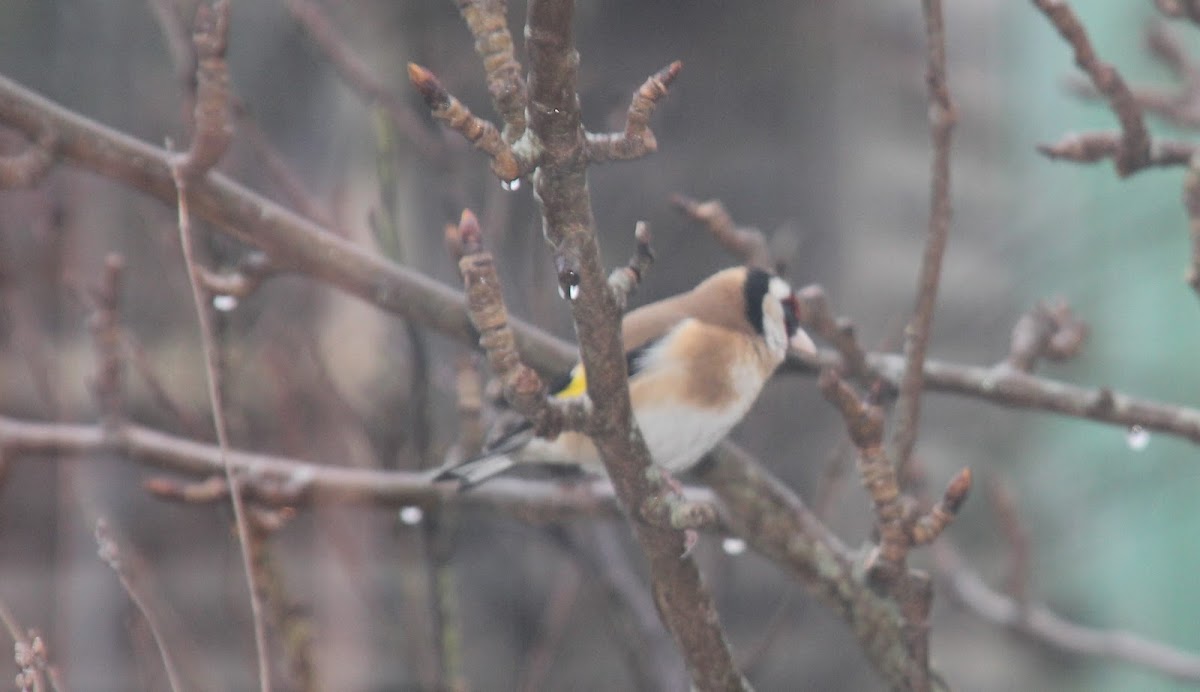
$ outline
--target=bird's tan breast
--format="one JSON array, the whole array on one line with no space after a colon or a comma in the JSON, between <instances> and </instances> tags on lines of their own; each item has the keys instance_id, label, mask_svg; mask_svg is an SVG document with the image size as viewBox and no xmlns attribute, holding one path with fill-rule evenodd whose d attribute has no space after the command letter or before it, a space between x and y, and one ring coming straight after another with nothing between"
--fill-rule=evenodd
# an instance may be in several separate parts
<instances>
[{"instance_id":1,"label":"bird's tan breast","mask_svg":"<svg viewBox=\"0 0 1200 692\"><path fill-rule=\"evenodd\" d=\"M661 346L661 350L647 355L660 365L645 368L656 374L636 378L631 385L631 394L637 406L645 404L654 405L678 398L704 408L722 409L753 399L773 369L763 349L749 335L693 320L687 320L676 328L680 331Z\"/></svg>"}]
</instances>

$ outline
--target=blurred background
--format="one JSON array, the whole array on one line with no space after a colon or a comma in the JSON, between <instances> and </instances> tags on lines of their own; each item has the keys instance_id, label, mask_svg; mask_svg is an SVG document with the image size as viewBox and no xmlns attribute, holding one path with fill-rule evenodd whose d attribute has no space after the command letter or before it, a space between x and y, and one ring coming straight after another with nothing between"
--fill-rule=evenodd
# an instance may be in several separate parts
<instances>
[{"instance_id":1,"label":"blurred background","mask_svg":"<svg viewBox=\"0 0 1200 692\"><path fill-rule=\"evenodd\" d=\"M659 259L634 300L647 301L683 290L734 259L668 203L672 193L722 200L738 222L765 230L796 285L820 282L869 347L897 351L911 305L928 212L930 154L919 2L786 0L755 3L580 1L576 26L585 124L594 131L620 130L633 89L677 58L685 68L652 120L660 152L640 161L591 168L590 186L605 256L611 264L628 258L635 221L650 222ZM1047 376L1190 406L1197 402L1200 313L1182 278L1189 252L1179 170L1147 171L1121 182L1107 163L1088 167L1047 161L1033 147L1072 131L1116 128L1113 114L1064 87L1074 67L1069 49L1030 3L971 0L947 4L948 71L960 117L953 148L953 225L931 348L933 358L987 366L1006 356L1011 325L1039 299L1063 296L1093 331L1080 358L1042 369ZM427 66L478 115L494 118L470 35L451 2L316 1L348 46L413 116L402 128L343 81L283 0L234 3L229 63L244 115L220 169L235 179L451 286L458 283L441 231L466 206L479 213L514 313L567 339L572 337L528 186L507 192L459 137L434 124L404 77L408 60ZM278 611L312 631L313 689L413 690L435 687L436 593L451 597L464 677L470 690L646 689L646 667L679 665L637 656L648 625L629 624L596 562L615 560L636 577L641 564L621 525L544 527L485 512L447 513L409 525L383 510L319 507L302 511L268 543L287 601ZM153 643L112 571L97 557L92 525L100 515L142 556L190 688L250 689L256 684L244 577L226 505L177 505L148 497L139 484L157 473L109 454L57 459L7 459L0 474L0 595L24 626L39 628L71 688L81 690L165 689ZM1082 625L1129 630L1189 651L1200 650L1198 455L1191 443L1154 434L1148 441L1113 427L930 394L917 451L934 490L962 466L1009 488L1032 542L1031 597ZM130 365L125 378L127 416L173 433L212 439L197 332L172 209L95 175L60 165L36 189L0 192L0 414L38 420L97 421L86 290L100 281L107 252L125 257L122 318L172 406ZM284 276L218 314L233 445L331 464L411 468L437 465L458 436L453 380L468 350L304 278ZM152 143L188 142L186 84L170 39L195 13L191 0L0 0L0 73L90 118ZM846 628L780 570L718 537L705 537L696 551L739 659L757 689L883 690ZM869 502L856 485L840 419L805 377L780 377L733 435L810 504L821 503L834 530L851 546L869 538ZM1062 653L984 622L939 591L933 621L933 661L955 688L966 690L1180 690L1192 687L1118 663ZM1146 50L1145 30L1158 16L1147 0L1075 4L1100 54L1133 82L1172 85L1173 75ZM947 536L992 586L1003 588L1013 558L994 510L978 491ZM248 250L217 233L203 235L207 264L230 267ZM1168 28L1185 46L1200 50L1197 29L1181 21ZM508 12L522 59L523 2ZM19 152L24 140L5 131L2 151ZM1188 137L1152 119L1155 133ZM4 655L0 680L17 671Z\"/></svg>"}]
</instances>

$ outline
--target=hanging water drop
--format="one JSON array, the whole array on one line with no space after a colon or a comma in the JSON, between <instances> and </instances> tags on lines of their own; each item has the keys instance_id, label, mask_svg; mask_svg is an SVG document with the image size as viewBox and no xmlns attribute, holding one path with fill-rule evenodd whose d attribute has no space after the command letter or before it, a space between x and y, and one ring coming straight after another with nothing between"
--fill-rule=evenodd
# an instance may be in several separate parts
<instances>
[{"instance_id":1,"label":"hanging water drop","mask_svg":"<svg viewBox=\"0 0 1200 692\"><path fill-rule=\"evenodd\" d=\"M212 305L215 310L222 312L229 312L235 309L238 305L238 300L236 296L224 294L213 295L212 301Z\"/></svg>"},{"instance_id":2,"label":"hanging water drop","mask_svg":"<svg viewBox=\"0 0 1200 692\"><path fill-rule=\"evenodd\" d=\"M399 510L399 518L402 523L409 526L418 525L423 519L423 510L417 506L405 506Z\"/></svg>"},{"instance_id":3,"label":"hanging water drop","mask_svg":"<svg viewBox=\"0 0 1200 692\"><path fill-rule=\"evenodd\" d=\"M520 178L516 178L511 180L501 182L502 189L509 192L518 192L522 184Z\"/></svg>"},{"instance_id":4,"label":"hanging water drop","mask_svg":"<svg viewBox=\"0 0 1200 692\"><path fill-rule=\"evenodd\" d=\"M1127 443L1130 449L1134 451L1140 451L1145 449L1148 445L1150 441L1150 432L1140 425L1135 424L1128 429L1126 436Z\"/></svg>"},{"instance_id":5,"label":"hanging water drop","mask_svg":"<svg viewBox=\"0 0 1200 692\"><path fill-rule=\"evenodd\" d=\"M560 268L558 275L558 289L560 297L565 300L575 301L578 298L579 292L580 277L578 272L571 268Z\"/></svg>"},{"instance_id":6,"label":"hanging water drop","mask_svg":"<svg viewBox=\"0 0 1200 692\"><path fill-rule=\"evenodd\" d=\"M736 537L726 537L722 543L722 548L725 553L731 556L739 555L745 552L747 548L747 544L743 539Z\"/></svg>"}]
</instances>

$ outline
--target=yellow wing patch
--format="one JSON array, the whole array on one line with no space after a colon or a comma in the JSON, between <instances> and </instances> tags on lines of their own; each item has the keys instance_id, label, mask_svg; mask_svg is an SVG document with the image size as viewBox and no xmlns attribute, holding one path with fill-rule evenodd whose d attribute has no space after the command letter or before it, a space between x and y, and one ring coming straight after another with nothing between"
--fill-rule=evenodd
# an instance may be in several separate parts
<instances>
[{"instance_id":1,"label":"yellow wing patch","mask_svg":"<svg viewBox=\"0 0 1200 692\"><path fill-rule=\"evenodd\" d=\"M581 396L586 393L587 385L585 370L582 364L578 364L572 369L570 379L566 386L554 393L554 398L569 398Z\"/></svg>"}]
</instances>

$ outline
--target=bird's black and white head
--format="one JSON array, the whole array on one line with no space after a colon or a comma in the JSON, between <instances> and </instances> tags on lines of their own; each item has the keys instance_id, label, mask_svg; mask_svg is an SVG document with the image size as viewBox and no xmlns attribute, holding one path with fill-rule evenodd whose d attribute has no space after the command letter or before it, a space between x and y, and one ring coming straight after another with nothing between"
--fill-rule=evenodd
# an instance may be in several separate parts
<instances>
[{"instance_id":1,"label":"bird's black and white head","mask_svg":"<svg viewBox=\"0 0 1200 692\"><path fill-rule=\"evenodd\" d=\"M691 314L705 321L762 337L772 358L781 363L789 351L802 355L813 355L816 351L815 345L799 324L799 303L790 285L783 279L765 270L747 267L735 267L718 272L697 286L691 293L688 300L694 307Z\"/></svg>"},{"instance_id":2,"label":"bird's black and white head","mask_svg":"<svg viewBox=\"0 0 1200 692\"><path fill-rule=\"evenodd\" d=\"M745 268L744 296L746 319L755 332L763 337L771 354L782 361L789 350L806 355L814 355L816 351L814 343L800 325L799 303L791 286L781 278L761 269Z\"/></svg>"}]
</instances>

